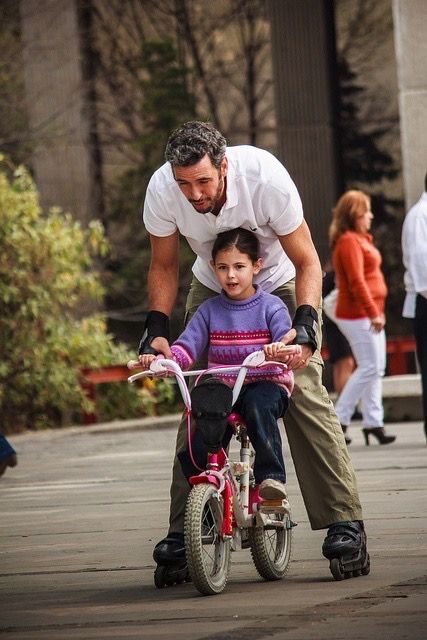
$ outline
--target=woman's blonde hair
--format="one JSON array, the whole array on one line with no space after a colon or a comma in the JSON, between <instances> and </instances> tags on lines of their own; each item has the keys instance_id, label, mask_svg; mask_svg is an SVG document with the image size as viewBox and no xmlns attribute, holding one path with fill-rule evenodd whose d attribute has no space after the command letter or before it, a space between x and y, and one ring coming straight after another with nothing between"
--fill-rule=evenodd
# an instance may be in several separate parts
<instances>
[{"instance_id":1,"label":"woman's blonde hair","mask_svg":"<svg viewBox=\"0 0 427 640\"><path fill-rule=\"evenodd\" d=\"M371 203L370 197L365 193L359 190L349 190L342 195L339 199L332 211L332 221L329 228L329 242L332 249L340 236L347 230L356 230L356 219L370 209Z\"/></svg>"}]
</instances>

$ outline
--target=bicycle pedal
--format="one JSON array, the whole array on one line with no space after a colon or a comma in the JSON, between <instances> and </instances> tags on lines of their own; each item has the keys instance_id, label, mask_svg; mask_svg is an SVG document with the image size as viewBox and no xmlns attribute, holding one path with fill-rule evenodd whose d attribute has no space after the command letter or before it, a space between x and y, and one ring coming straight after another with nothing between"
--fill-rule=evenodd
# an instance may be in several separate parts
<instances>
[{"instance_id":1,"label":"bicycle pedal","mask_svg":"<svg viewBox=\"0 0 427 640\"><path fill-rule=\"evenodd\" d=\"M288 502L282 499L263 499L261 503L261 507L277 507L286 506L283 504Z\"/></svg>"},{"instance_id":2,"label":"bicycle pedal","mask_svg":"<svg viewBox=\"0 0 427 640\"><path fill-rule=\"evenodd\" d=\"M262 500L259 505L259 509L261 512L268 513L272 512L281 513L290 513L290 506L288 501L284 499L270 499L268 500Z\"/></svg>"}]
</instances>

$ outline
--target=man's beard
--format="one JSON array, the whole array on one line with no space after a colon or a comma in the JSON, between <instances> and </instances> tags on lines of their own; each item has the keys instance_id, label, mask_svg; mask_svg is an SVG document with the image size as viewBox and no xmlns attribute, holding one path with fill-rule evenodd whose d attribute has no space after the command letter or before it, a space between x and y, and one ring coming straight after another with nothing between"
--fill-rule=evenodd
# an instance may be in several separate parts
<instances>
[{"instance_id":1,"label":"man's beard","mask_svg":"<svg viewBox=\"0 0 427 640\"><path fill-rule=\"evenodd\" d=\"M197 213L205 215L206 214L211 213L211 212L214 207L214 205L207 206L202 210L196 207L197 203L193 202L195 201L190 201L190 203L196 211Z\"/></svg>"},{"instance_id":2,"label":"man's beard","mask_svg":"<svg viewBox=\"0 0 427 640\"><path fill-rule=\"evenodd\" d=\"M204 210L200 210L195 207L194 202L190 200L190 202L197 212L204 215L213 212L217 207L220 201L224 191L225 185L224 177L220 177L218 186L217 191L214 197L210 199L211 203L209 207L208 205Z\"/></svg>"}]
</instances>

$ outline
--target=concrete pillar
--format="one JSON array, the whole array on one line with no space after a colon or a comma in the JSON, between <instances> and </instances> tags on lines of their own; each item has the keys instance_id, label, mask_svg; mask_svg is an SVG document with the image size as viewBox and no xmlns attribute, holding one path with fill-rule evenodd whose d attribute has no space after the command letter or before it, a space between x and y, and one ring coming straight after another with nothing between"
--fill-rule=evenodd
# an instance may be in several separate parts
<instances>
[{"instance_id":1,"label":"concrete pillar","mask_svg":"<svg viewBox=\"0 0 427 640\"><path fill-rule=\"evenodd\" d=\"M331 210L341 190L341 181L339 175L335 124L336 120L335 60L333 3L328 0L269 0L275 93L279 143L279 156L296 183L303 201L305 215L311 230L319 254L323 263L329 253L327 233L331 217Z\"/></svg>"},{"instance_id":2,"label":"concrete pillar","mask_svg":"<svg viewBox=\"0 0 427 640\"><path fill-rule=\"evenodd\" d=\"M410 208L418 199L423 190L424 178L427 170L427 0L393 0L393 15L399 91L399 101L403 174L406 210Z\"/></svg>"},{"instance_id":3,"label":"concrete pillar","mask_svg":"<svg viewBox=\"0 0 427 640\"><path fill-rule=\"evenodd\" d=\"M71 0L21 0L20 5L23 43L24 73L29 120L34 144L33 167L43 206L58 205L72 213L85 225L91 218L92 198L91 163L88 148L89 128L85 112L79 36L75 2Z\"/></svg>"}]
</instances>

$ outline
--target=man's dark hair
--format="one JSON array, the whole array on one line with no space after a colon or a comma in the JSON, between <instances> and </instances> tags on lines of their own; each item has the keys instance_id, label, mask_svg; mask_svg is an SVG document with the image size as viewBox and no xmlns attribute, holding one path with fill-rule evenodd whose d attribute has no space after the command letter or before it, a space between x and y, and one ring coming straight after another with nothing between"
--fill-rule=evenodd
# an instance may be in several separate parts
<instances>
[{"instance_id":1,"label":"man's dark hair","mask_svg":"<svg viewBox=\"0 0 427 640\"><path fill-rule=\"evenodd\" d=\"M190 121L173 131L168 140L165 152L165 159L170 162L172 166L185 167L194 165L198 162L207 154L215 167L219 168L226 152L226 139L210 122Z\"/></svg>"},{"instance_id":2,"label":"man's dark hair","mask_svg":"<svg viewBox=\"0 0 427 640\"><path fill-rule=\"evenodd\" d=\"M425 183L424 185L426 193L427 191L427 174L426 172L425 179Z\"/></svg>"},{"instance_id":3,"label":"man's dark hair","mask_svg":"<svg viewBox=\"0 0 427 640\"><path fill-rule=\"evenodd\" d=\"M236 228L218 234L212 249L212 259L215 263L216 256L220 251L230 249L235 246L238 251L243 254L248 255L253 264L260 258L260 246L257 236L249 230L242 228Z\"/></svg>"}]
</instances>

